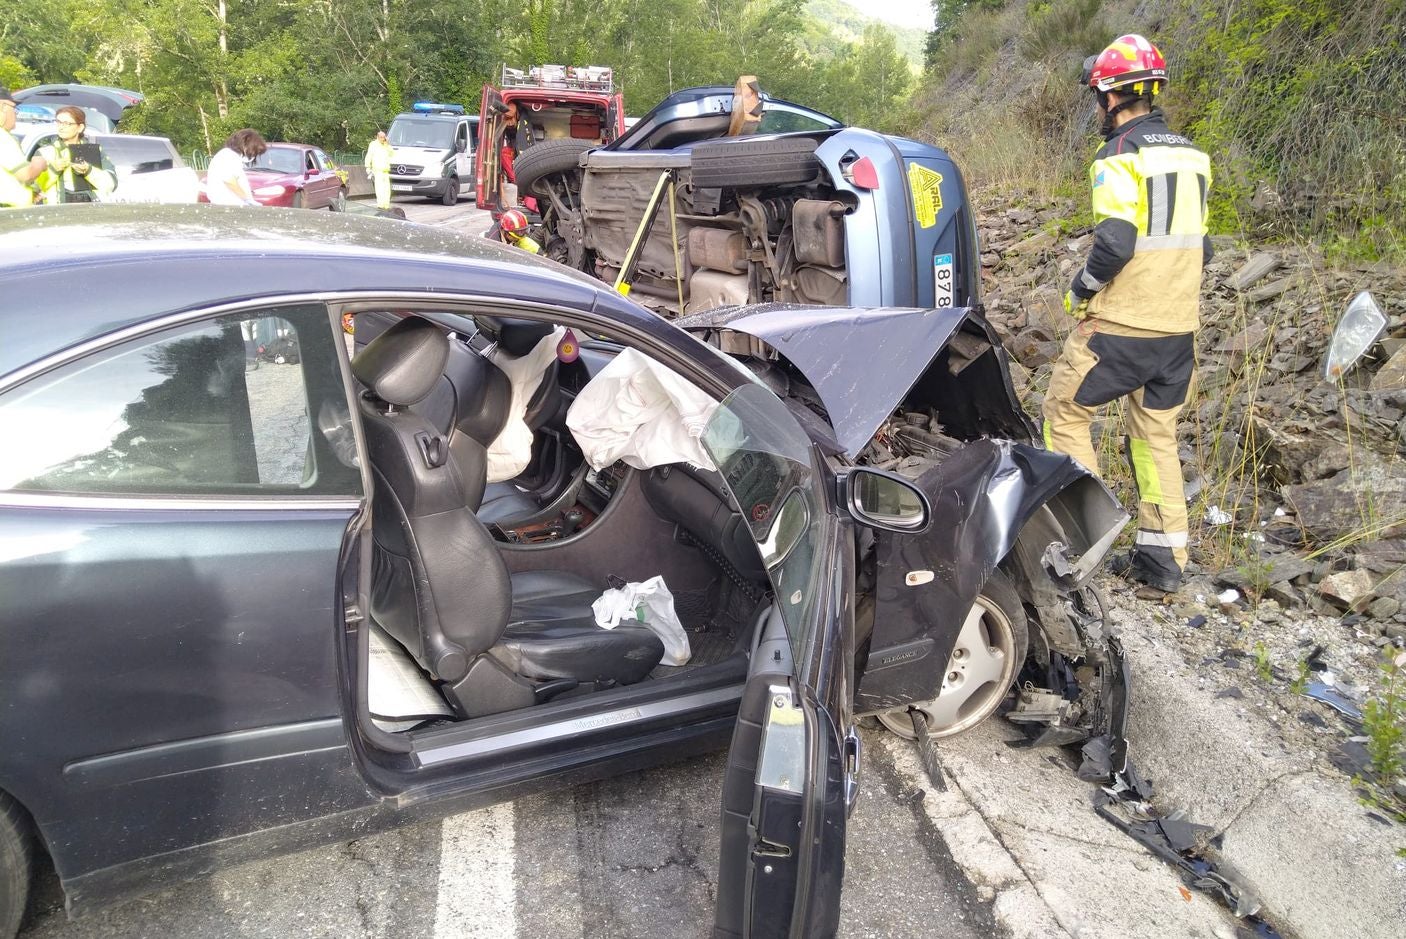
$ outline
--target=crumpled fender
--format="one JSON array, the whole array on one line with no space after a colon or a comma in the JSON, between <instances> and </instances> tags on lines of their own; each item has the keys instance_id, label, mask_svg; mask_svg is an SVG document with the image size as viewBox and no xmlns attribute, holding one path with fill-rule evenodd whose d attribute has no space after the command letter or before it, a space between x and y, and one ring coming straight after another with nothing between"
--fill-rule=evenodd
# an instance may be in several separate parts
<instances>
[{"instance_id":1,"label":"crumpled fender","mask_svg":"<svg viewBox=\"0 0 1406 939\"><path fill-rule=\"evenodd\" d=\"M930 700L939 693L945 667L966 614L994 569L1011 552L1025 524L1044 506L1048 506L1064 531L1066 546L1049 551L1052 577L1072 588L1089 580L1129 517L1118 502L1096 477L1069 456L1006 440L981 439L968 443L915 481L932 503L931 525L917 534L882 533L878 536L875 621L867 662L856 693L856 711L875 711Z\"/></svg>"}]
</instances>

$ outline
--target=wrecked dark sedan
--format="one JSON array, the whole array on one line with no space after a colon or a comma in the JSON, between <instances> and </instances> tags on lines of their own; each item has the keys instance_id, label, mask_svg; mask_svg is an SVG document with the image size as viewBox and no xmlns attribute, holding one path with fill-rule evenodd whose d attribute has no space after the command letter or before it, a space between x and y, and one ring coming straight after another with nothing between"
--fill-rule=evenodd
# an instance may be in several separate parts
<instances>
[{"instance_id":1,"label":"wrecked dark sedan","mask_svg":"<svg viewBox=\"0 0 1406 939\"><path fill-rule=\"evenodd\" d=\"M46 853L76 915L114 898L262 854L290 851L726 747L715 934L822 937L837 929L847 812L859 793L858 714L875 713L901 734L953 734L995 712L1021 677L1011 716L1053 743L1120 737L1123 673L1087 579L1126 517L1102 486L1074 463L1036 447L988 327L970 310L744 308L714 311L683 330L587 277L489 242L375 219L220 207L41 207L0 217L6 341L0 352L0 850L0 935L17 929L30 872ZM285 343L273 360L248 354L269 335Z\"/></svg>"}]
</instances>

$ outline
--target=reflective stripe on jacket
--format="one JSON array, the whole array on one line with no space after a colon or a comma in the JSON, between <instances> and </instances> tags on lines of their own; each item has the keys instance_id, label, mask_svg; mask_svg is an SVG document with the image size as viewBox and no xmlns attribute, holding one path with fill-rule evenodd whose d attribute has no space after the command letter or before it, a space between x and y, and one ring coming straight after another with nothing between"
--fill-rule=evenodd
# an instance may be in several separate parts
<instances>
[{"instance_id":1,"label":"reflective stripe on jacket","mask_svg":"<svg viewBox=\"0 0 1406 939\"><path fill-rule=\"evenodd\" d=\"M1170 132L1159 109L1120 126L1097 153L1089 172L1096 226L1094 243L1085 266L1076 274L1070 288L1076 296L1089 301L1089 315L1133 327L1168 333L1194 332L1199 326L1198 310L1202 270L1211 257L1206 221L1206 200L1211 181L1210 159L1185 137Z\"/></svg>"}]
</instances>

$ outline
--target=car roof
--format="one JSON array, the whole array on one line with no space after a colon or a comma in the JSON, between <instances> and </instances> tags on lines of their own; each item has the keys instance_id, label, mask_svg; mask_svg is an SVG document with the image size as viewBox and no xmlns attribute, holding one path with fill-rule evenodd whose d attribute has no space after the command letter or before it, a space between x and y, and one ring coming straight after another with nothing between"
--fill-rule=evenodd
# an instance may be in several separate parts
<instances>
[{"instance_id":1,"label":"car roof","mask_svg":"<svg viewBox=\"0 0 1406 939\"><path fill-rule=\"evenodd\" d=\"M498 299L528 299L581 310L608 309L616 321L659 335L681 332L585 275L486 239L429 226L350 214L200 205L126 205L46 206L0 213L0 282L5 284L6 303L0 313L0 377L70 346L171 313L258 298L343 291L442 292Z\"/></svg>"}]
</instances>

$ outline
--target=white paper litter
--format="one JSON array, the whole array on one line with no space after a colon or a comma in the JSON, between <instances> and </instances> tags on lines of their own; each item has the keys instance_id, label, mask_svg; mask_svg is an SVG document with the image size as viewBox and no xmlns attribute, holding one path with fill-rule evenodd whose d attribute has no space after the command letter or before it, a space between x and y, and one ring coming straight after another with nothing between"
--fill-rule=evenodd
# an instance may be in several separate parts
<instances>
[{"instance_id":1,"label":"white paper litter","mask_svg":"<svg viewBox=\"0 0 1406 939\"><path fill-rule=\"evenodd\" d=\"M568 412L566 423L591 466L599 470L620 460L639 470L684 461L711 471L716 468L700 439L719 403L668 368L632 349L625 349L580 391Z\"/></svg>"},{"instance_id":2,"label":"white paper litter","mask_svg":"<svg viewBox=\"0 0 1406 939\"><path fill-rule=\"evenodd\" d=\"M558 327L549 335L545 336L524 356L514 357L497 345L488 357L508 378L511 390L507 421L503 429L487 449L487 483L500 482L515 478L525 470L531 459L533 435L525 420L527 405L542 382L542 377L557 355L557 348L566 331L565 327Z\"/></svg>"},{"instance_id":3,"label":"white paper litter","mask_svg":"<svg viewBox=\"0 0 1406 939\"><path fill-rule=\"evenodd\" d=\"M661 576L655 576L646 581L628 583L623 587L606 590L593 604L596 624L610 630L623 621L641 622L657 634L663 641L666 650L661 663L675 667L685 665L692 656L687 635L676 614L672 595Z\"/></svg>"},{"instance_id":4,"label":"white paper litter","mask_svg":"<svg viewBox=\"0 0 1406 939\"><path fill-rule=\"evenodd\" d=\"M369 680L368 707L378 728L391 732L407 730L428 719L453 716L453 711L437 692L403 647L376 626L369 624L368 662Z\"/></svg>"},{"instance_id":5,"label":"white paper litter","mask_svg":"<svg viewBox=\"0 0 1406 939\"><path fill-rule=\"evenodd\" d=\"M1240 597L1239 591L1233 588L1228 588L1219 594L1217 598L1219 603L1223 605L1235 603Z\"/></svg>"}]
</instances>

